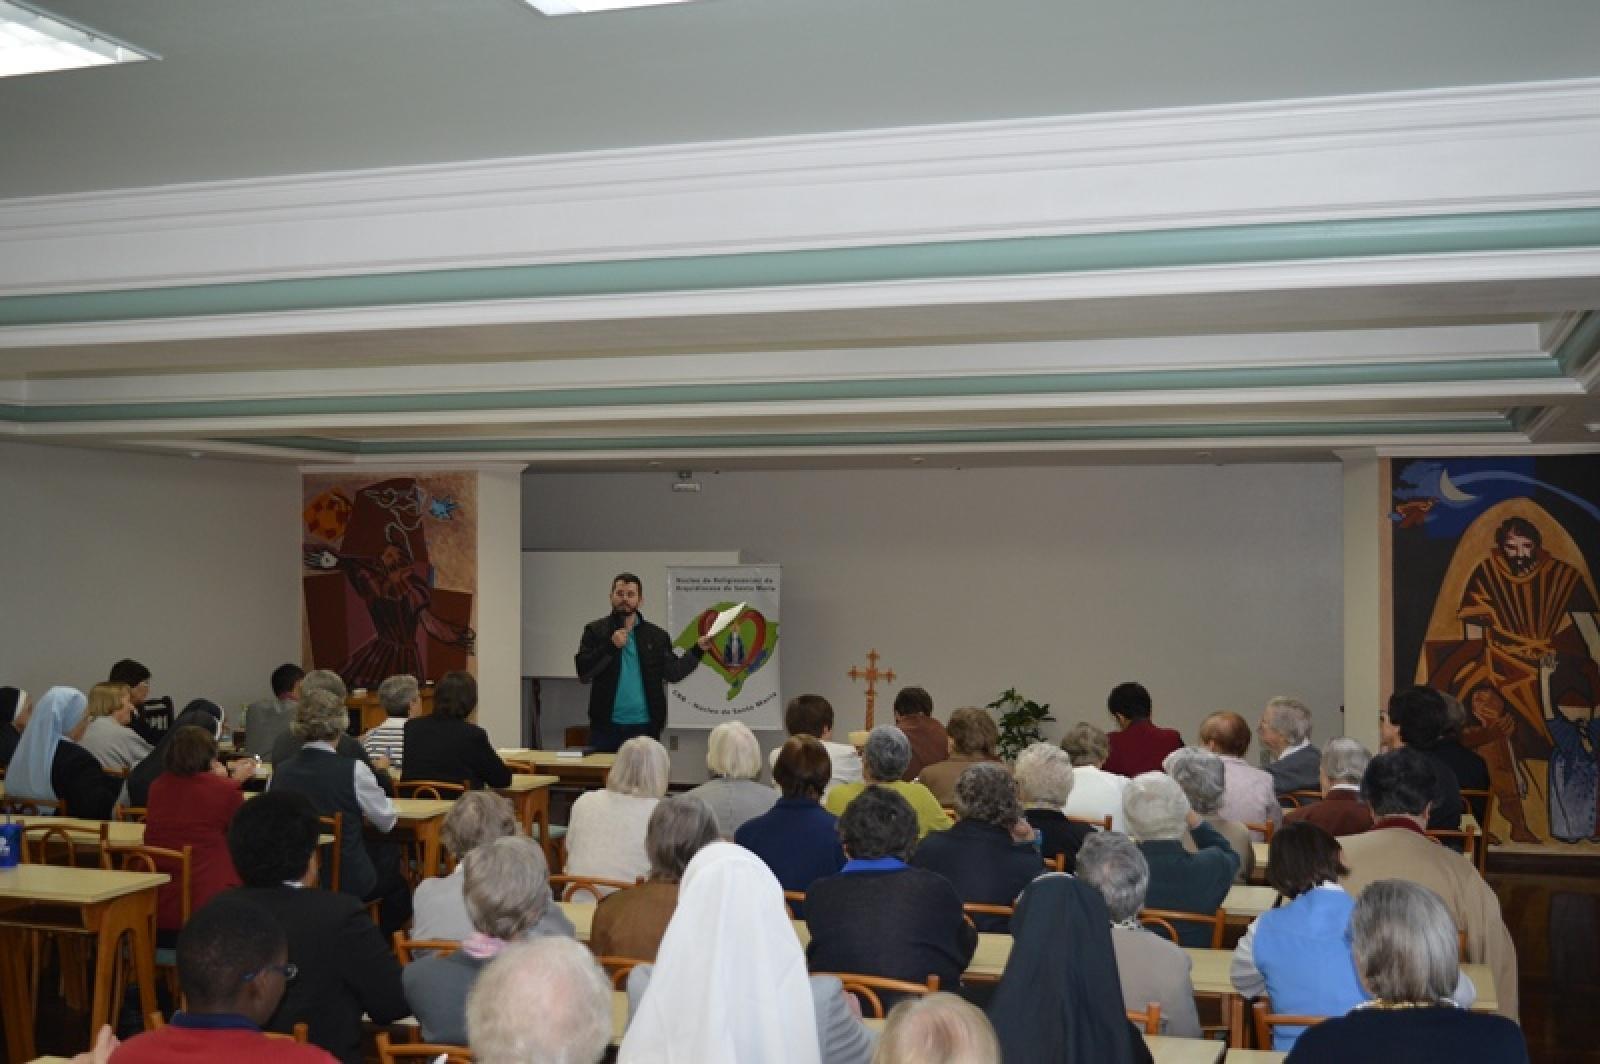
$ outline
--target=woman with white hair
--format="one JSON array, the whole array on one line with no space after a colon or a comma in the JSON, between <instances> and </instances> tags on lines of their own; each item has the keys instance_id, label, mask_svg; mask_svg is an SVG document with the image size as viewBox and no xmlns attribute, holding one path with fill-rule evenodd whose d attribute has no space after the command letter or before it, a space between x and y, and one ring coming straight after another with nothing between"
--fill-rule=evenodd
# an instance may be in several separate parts
<instances>
[{"instance_id":1,"label":"woman with white hair","mask_svg":"<svg viewBox=\"0 0 1600 1064\"><path fill-rule=\"evenodd\" d=\"M1179 784L1192 810L1226 839L1241 863L1234 881L1244 883L1254 871L1254 849L1250 830L1241 823L1223 818L1220 809L1225 791L1225 767L1221 758L1211 751L1197 747L1184 747L1168 755L1163 764L1163 770ZM1197 849L1190 835L1183 836L1184 847L1194 853Z\"/></svg>"},{"instance_id":2,"label":"woman with white hair","mask_svg":"<svg viewBox=\"0 0 1600 1064\"><path fill-rule=\"evenodd\" d=\"M466 863L463 895L473 930L455 953L430 955L407 966L401 974L407 1001L421 1026L424 1041L462 1046L468 1042L466 1011L469 994L482 971L510 943L537 933L540 919L554 904L550 892L548 867L538 845L524 836L505 836L476 849Z\"/></svg>"},{"instance_id":3,"label":"woman with white hair","mask_svg":"<svg viewBox=\"0 0 1600 1064\"><path fill-rule=\"evenodd\" d=\"M760 859L737 845L718 842L705 847L690 862L684 874L677 909L662 940L655 965L639 965L630 973L627 988L632 1017L618 1055L619 1064L678 1062L697 1064L868 1064L874 1040L848 1004L838 978L808 975L805 956L790 924L778 881Z\"/></svg>"},{"instance_id":4,"label":"woman with white hair","mask_svg":"<svg viewBox=\"0 0 1600 1064\"><path fill-rule=\"evenodd\" d=\"M932 832L948 829L952 822L929 789L919 782L906 782L901 778L911 761L912 749L910 741L900 728L882 725L873 729L863 749L863 783L836 784L829 789L824 801L825 809L837 817L869 786L882 786L895 791L909 803L917 816L919 839Z\"/></svg>"},{"instance_id":5,"label":"woman with white hair","mask_svg":"<svg viewBox=\"0 0 1600 1064\"><path fill-rule=\"evenodd\" d=\"M1530 1059L1522 1032L1514 1021L1498 1015L1465 1011L1450 996L1459 976L1459 950L1456 925L1442 898L1419 884L1393 879L1370 883L1357 902L1349 925L1358 977L1371 998L1348 1013L1305 1030L1286 1059L1289 1064L1340 1064L1356 1059L1371 1064L1525 1064Z\"/></svg>"},{"instance_id":6,"label":"woman with white hair","mask_svg":"<svg viewBox=\"0 0 1600 1064\"><path fill-rule=\"evenodd\" d=\"M730 721L719 725L710 732L706 762L712 778L686 793L705 803L715 817L722 837L729 840L748 821L771 810L779 795L771 788L758 782L761 772L761 758L759 742L747 725L739 721Z\"/></svg>"},{"instance_id":7,"label":"woman with white hair","mask_svg":"<svg viewBox=\"0 0 1600 1064\"><path fill-rule=\"evenodd\" d=\"M940 992L906 999L889 1011L871 1064L1001 1064L1000 1047L993 1029L983 1012L953 993Z\"/></svg>"},{"instance_id":8,"label":"woman with white hair","mask_svg":"<svg viewBox=\"0 0 1600 1064\"><path fill-rule=\"evenodd\" d=\"M1124 796L1126 820L1148 863L1150 879L1146 901L1150 907L1211 915L1219 908L1235 878L1240 860L1224 837L1192 811L1182 790L1168 775L1152 771L1131 779ZM1210 925L1183 921L1178 928L1181 946L1200 948L1210 946ZM1199 851L1191 854L1184 848L1182 838L1186 825Z\"/></svg>"},{"instance_id":9,"label":"woman with white hair","mask_svg":"<svg viewBox=\"0 0 1600 1064\"><path fill-rule=\"evenodd\" d=\"M1074 786L1074 769L1069 756L1064 750L1046 743L1033 743L1018 756L1014 772L1026 820L1039 834L1041 854L1047 862L1059 855L1064 857L1063 871L1074 872L1076 856L1083 842L1095 829L1090 825L1068 819L1064 812Z\"/></svg>"},{"instance_id":10,"label":"woman with white hair","mask_svg":"<svg viewBox=\"0 0 1600 1064\"><path fill-rule=\"evenodd\" d=\"M1189 955L1167 938L1139 924L1138 913L1143 906L1149 882L1149 866L1136 844L1120 832L1097 832L1087 839L1078 853L1077 878L1095 887L1106 902L1123 999L1129 1009L1142 1010L1149 1002L1160 1004L1163 1033L1176 1037L1199 1038L1202 1034L1195 1004Z\"/></svg>"},{"instance_id":11,"label":"woman with white hair","mask_svg":"<svg viewBox=\"0 0 1600 1064\"><path fill-rule=\"evenodd\" d=\"M574 802L570 812L565 870L567 874L631 882L650 873L650 863L645 843L649 819L667 788L671 760L659 741L640 735L621 744L604 789L585 792Z\"/></svg>"},{"instance_id":12,"label":"woman with white hair","mask_svg":"<svg viewBox=\"0 0 1600 1064\"><path fill-rule=\"evenodd\" d=\"M533 1061L566 1064L596 1064L604 1057L613 1032L612 985L588 948L572 940L545 938L508 945L475 982L467 1007L469 1042L475 1064L528 1064Z\"/></svg>"}]
</instances>

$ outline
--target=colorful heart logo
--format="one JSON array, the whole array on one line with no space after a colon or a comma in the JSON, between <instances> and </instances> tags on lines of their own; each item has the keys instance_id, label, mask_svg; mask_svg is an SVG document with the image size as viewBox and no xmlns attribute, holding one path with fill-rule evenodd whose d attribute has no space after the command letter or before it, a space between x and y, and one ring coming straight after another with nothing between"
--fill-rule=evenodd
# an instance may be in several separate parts
<instances>
[{"instance_id":1,"label":"colorful heart logo","mask_svg":"<svg viewBox=\"0 0 1600 1064\"><path fill-rule=\"evenodd\" d=\"M722 635L723 648L714 641L708 653L725 672L736 673L742 671L761 660L761 652L765 645L767 634L767 622L760 612L747 608ZM723 653L728 635L737 630L742 630L747 623L754 625L754 633L747 643L743 660L737 664L729 665ZM708 609L700 615L697 625L699 634L704 635L715 621L719 611L715 609Z\"/></svg>"}]
</instances>

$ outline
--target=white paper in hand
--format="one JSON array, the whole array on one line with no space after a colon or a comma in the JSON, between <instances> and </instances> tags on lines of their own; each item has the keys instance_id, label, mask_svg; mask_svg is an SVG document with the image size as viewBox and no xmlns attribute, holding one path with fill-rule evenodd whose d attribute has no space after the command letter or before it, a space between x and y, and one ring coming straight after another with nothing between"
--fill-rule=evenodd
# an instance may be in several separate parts
<instances>
[{"instance_id":1,"label":"white paper in hand","mask_svg":"<svg viewBox=\"0 0 1600 1064\"><path fill-rule=\"evenodd\" d=\"M729 608L718 613L712 625L704 634L704 638L711 639L719 635L732 625L745 610L749 602L741 602Z\"/></svg>"}]
</instances>

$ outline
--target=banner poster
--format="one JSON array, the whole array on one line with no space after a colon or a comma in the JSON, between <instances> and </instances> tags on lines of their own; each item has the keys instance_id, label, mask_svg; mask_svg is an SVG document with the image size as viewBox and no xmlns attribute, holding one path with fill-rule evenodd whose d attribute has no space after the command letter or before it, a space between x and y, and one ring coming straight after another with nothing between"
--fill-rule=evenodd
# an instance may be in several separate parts
<instances>
[{"instance_id":1,"label":"banner poster","mask_svg":"<svg viewBox=\"0 0 1600 1064\"><path fill-rule=\"evenodd\" d=\"M712 728L727 720L740 720L753 729L781 729L783 708L779 670L781 566L774 565L668 567L667 617L675 648L691 648L714 624L719 613L745 602L746 607L728 627L715 636L699 667L683 681L667 685L669 728Z\"/></svg>"}]
</instances>

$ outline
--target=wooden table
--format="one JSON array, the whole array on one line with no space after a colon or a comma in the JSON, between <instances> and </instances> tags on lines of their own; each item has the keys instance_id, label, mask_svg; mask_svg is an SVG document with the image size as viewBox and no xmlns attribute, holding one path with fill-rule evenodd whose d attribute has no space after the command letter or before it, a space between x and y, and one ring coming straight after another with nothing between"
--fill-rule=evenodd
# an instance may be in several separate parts
<instances>
[{"instance_id":1,"label":"wooden table","mask_svg":"<svg viewBox=\"0 0 1600 1064\"><path fill-rule=\"evenodd\" d=\"M439 874L440 862L440 829L445 816L453 806L453 802L448 800L397 798L392 800L397 814L396 830L409 834L422 846L421 875L425 878Z\"/></svg>"},{"instance_id":2,"label":"wooden table","mask_svg":"<svg viewBox=\"0 0 1600 1064\"><path fill-rule=\"evenodd\" d=\"M562 785L591 789L603 786L617 755L610 753L594 753L579 757L563 756L561 751L516 748L497 751L503 760L520 762L537 767L543 773L555 775Z\"/></svg>"},{"instance_id":3,"label":"wooden table","mask_svg":"<svg viewBox=\"0 0 1600 1064\"><path fill-rule=\"evenodd\" d=\"M127 934L139 989L141 1015L155 1011L154 932L157 888L170 880L166 874L99 870L28 864L0 871L0 1007L5 1015L8 1059L27 1062L35 1057L33 990L29 973L29 933L34 930L81 932L94 936L97 943L92 1005L89 1015L89 1042L103 1024L115 1022L119 1002L111 1001L112 978L120 959L119 942Z\"/></svg>"},{"instance_id":4,"label":"wooden table","mask_svg":"<svg viewBox=\"0 0 1600 1064\"><path fill-rule=\"evenodd\" d=\"M1229 1049L1224 1059L1225 1064L1279 1064L1286 1059L1287 1054L1269 1050L1243 1049Z\"/></svg>"},{"instance_id":5,"label":"wooden table","mask_svg":"<svg viewBox=\"0 0 1600 1064\"><path fill-rule=\"evenodd\" d=\"M554 853L549 820L550 787L560 781L556 775L538 775L514 774L510 786L496 790L510 799L516 810L517 820L531 837L535 823L539 827L538 838L545 855L547 866L554 869Z\"/></svg>"},{"instance_id":6,"label":"wooden table","mask_svg":"<svg viewBox=\"0 0 1600 1064\"><path fill-rule=\"evenodd\" d=\"M1247 924L1256 917L1272 908L1278 896L1277 892L1271 887L1245 884L1235 884L1229 890L1223 902L1222 907L1229 923Z\"/></svg>"}]
</instances>

